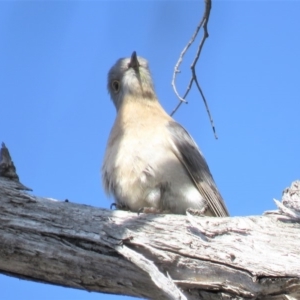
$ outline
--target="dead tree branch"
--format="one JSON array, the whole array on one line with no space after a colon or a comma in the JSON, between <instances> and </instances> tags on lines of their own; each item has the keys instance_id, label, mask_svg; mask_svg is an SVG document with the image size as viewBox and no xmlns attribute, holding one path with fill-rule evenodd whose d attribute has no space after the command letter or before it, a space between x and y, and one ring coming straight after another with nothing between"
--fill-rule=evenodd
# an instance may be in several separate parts
<instances>
[{"instance_id":1,"label":"dead tree branch","mask_svg":"<svg viewBox=\"0 0 300 300\"><path fill-rule=\"evenodd\" d=\"M300 201L300 182L295 182L292 187L285 192L278 211L270 212L265 216L225 218L196 217L191 215L163 215L139 214L122 211L111 211L67 202L55 201L30 195L22 190L24 186L19 184L18 180L0 176L0 273L20 278L96 292L119 294L152 299L300 299L299 205Z\"/></svg>"},{"instance_id":2,"label":"dead tree branch","mask_svg":"<svg viewBox=\"0 0 300 300\"><path fill-rule=\"evenodd\" d=\"M212 117L205 97L197 78L196 71L196 65L200 56L203 46L206 40L209 36L207 26L209 19L211 7L211 0L205 0L205 8L203 16L193 35L181 53L177 62L174 69L172 80L172 86L175 93L179 100L179 102L172 112L171 111L171 116L173 116L177 110L178 110L182 103L187 103L185 100L194 82L195 82L196 86L200 93L205 105L216 140L217 138L216 131ZM181 64L186 53L190 47L194 42L201 28L203 28L203 36L201 41L198 47L194 60L192 63L191 68L192 73L190 81L182 98L177 91L176 82L176 78L178 73L180 73L179 67Z\"/></svg>"}]
</instances>

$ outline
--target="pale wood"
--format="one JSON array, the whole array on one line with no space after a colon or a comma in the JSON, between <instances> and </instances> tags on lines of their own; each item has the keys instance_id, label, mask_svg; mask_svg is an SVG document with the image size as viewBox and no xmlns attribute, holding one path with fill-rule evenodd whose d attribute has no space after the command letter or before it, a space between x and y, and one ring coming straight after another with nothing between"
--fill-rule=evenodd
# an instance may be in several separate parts
<instances>
[{"instance_id":1,"label":"pale wood","mask_svg":"<svg viewBox=\"0 0 300 300\"><path fill-rule=\"evenodd\" d=\"M264 216L221 218L173 215L150 215L100 209L89 206L51 200L30 195L19 182L2 176L0 180L0 273L26 279L97 292L118 294L155 299L300 299L300 231L299 216L300 182L294 182L293 186L286 191L279 206L281 210Z\"/></svg>"}]
</instances>

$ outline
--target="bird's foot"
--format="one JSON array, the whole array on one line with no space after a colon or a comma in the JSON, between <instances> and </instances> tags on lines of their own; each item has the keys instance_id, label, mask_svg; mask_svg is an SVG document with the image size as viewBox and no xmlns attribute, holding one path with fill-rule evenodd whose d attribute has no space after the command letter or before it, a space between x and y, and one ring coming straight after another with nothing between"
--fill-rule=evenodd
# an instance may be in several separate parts
<instances>
[{"instance_id":1,"label":"bird's foot","mask_svg":"<svg viewBox=\"0 0 300 300\"><path fill-rule=\"evenodd\" d=\"M127 206L123 205L124 204L116 203L115 202L110 205L110 209L113 209L114 208L118 210L124 210L128 211L129 210Z\"/></svg>"},{"instance_id":2,"label":"bird's foot","mask_svg":"<svg viewBox=\"0 0 300 300\"><path fill-rule=\"evenodd\" d=\"M207 210L207 206L206 206L201 209L188 208L186 211L188 213L194 216L206 217L204 216L206 216L205 213Z\"/></svg>"},{"instance_id":3,"label":"bird's foot","mask_svg":"<svg viewBox=\"0 0 300 300\"><path fill-rule=\"evenodd\" d=\"M138 216L140 213L151 214L166 214L170 213L170 211L164 210L159 209L154 207L143 207L138 210Z\"/></svg>"}]
</instances>

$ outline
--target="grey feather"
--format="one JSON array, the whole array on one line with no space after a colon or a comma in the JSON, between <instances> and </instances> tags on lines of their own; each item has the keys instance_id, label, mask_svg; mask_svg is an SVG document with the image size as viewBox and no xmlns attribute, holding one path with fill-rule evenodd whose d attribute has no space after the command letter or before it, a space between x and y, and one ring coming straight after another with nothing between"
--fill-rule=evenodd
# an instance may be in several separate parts
<instances>
[{"instance_id":1,"label":"grey feather","mask_svg":"<svg viewBox=\"0 0 300 300\"><path fill-rule=\"evenodd\" d=\"M192 138L188 133L181 125L174 121L170 121L167 127L171 134L172 141L177 149L173 149L178 158L185 167L191 178L193 182L194 182L200 193L205 199L209 207L213 213L217 216L221 217L229 215L223 200L218 190L211 174L208 166L202 154L197 145Z\"/></svg>"}]
</instances>

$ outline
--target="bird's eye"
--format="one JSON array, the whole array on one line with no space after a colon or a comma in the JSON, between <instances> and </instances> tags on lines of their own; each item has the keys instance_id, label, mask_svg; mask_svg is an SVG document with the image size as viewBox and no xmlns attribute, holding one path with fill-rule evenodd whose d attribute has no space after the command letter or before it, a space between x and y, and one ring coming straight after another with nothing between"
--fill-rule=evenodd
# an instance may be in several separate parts
<instances>
[{"instance_id":1,"label":"bird's eye","mask_svg":"<svg viewBox=\"0 0 300 300\"><path fill-rule=\"evenodd\" d=\"M111 84L112 88L115 93L118 93L120 89L120 82L117 80L113 80Z\"/></svg>"}]
</instances>

